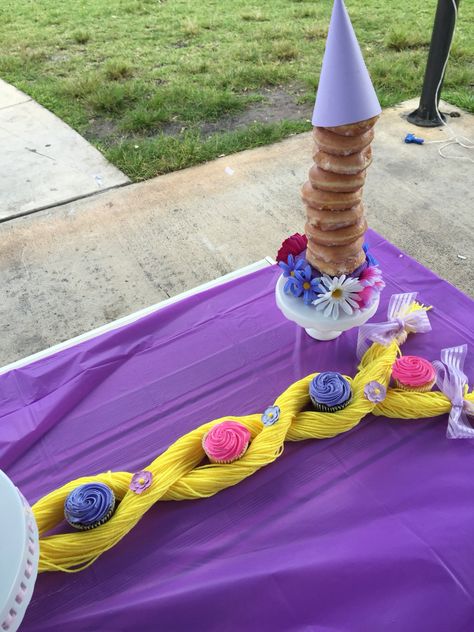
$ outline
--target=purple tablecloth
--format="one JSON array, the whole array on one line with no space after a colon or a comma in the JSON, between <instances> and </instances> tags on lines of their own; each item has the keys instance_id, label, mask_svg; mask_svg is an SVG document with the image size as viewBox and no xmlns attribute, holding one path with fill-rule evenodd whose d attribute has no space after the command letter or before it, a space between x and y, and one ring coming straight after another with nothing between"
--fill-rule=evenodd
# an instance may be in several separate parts
<instances>
[{"instance_id":1,"label":"purple tablecloth","mask_svg":"<svg viewBox=\"0 0 474 632\"><path fill-rule=\"evenodd\" d=\"M240 484L206 500L157 503L129 535L88 569L77 574L47 573L40 575L22 629L26 631L217 630L315 630L449 632L474 629L474 442L446 440L447 416L433 420L403 421L369 417L351 432L329 440L287 444L282 457ZM0 464L31 502L70 479L111 469L134 471L144 466L181 435L204 422L228 414L238 415L262 411L291 383L312 371L331 369L354 374L356 330L329 342L316 342L279 314L272 297L278 271L274 266L187 299L122 328L0 377ZM391 293L416 290L424 304L432 304L432 333L410 337L403 350L435 360L441 348L467 342L473 352L472 301L373 233L369 241L383 268L387 285L376 320L383 320ZM465 370L473 381L474 363L470 354Z\"/></svg>"}]
</instances>

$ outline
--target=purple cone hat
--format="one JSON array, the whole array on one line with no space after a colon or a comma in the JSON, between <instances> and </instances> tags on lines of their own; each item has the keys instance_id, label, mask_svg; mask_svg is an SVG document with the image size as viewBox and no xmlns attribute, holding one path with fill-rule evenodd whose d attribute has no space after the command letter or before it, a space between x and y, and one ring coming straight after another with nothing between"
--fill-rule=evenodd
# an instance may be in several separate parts
<instances>
[{"instance_id":1,"label":"purple cone hat","mask_svg":"<svg viewBox=\"0 0 474 632\"><path fill-rule=\"evenodd\" d=\"M350 124L371 118L381 113L381 109L343 0L334 0L333 9L328 34L312 121L314 126L329 127Z\"/></svg>"}]
</instances>

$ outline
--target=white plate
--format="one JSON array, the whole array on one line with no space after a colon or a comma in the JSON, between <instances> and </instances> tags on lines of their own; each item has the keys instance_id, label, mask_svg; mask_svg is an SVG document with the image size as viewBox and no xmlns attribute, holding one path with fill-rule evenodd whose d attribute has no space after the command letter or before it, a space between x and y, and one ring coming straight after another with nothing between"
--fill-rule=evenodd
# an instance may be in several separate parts
<instances>
[{"instance_id":1,"label":"white plate","mask_svg":"<svg viewBox=\"0 0 474 632\"><path fill-rule=\"evenodd\" d=\"M318 340L330 340L336 338L344 331L362 325L376 313L379 303L379 294L374 302L368 309L355 311L352 315L344 314L336 320L332 318L325 317L322 311L317 311L313 305L307 305L300 299L284 293L284 287L286 280L282 274L277 281L275 291L276 301L277 305L287 319L296 322L299 326L303 327L310 336Z\"/></svg>"},{"instance_id":2,"label":"white plate","mask_svg":"<svg viewBox=\"0 0 474 632\"><path fill-rule=\"evenodd\" d=\"M20 625L32 595L37 573L39 553L38 530L31 509L23 496L4 472L0 470L0 624L0 632L15 632Z\"/></svg>"}]
</instances>

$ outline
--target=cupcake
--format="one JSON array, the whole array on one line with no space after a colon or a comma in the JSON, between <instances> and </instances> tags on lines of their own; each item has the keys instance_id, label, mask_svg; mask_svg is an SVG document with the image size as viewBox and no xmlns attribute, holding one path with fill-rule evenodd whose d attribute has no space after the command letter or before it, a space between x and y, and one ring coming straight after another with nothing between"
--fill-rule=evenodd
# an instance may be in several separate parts
<instances>
[{"instance_id":1,"label":"cupcake","mask_svg":"<svg viewBox=\"0 0 474 632\"><path fill-rule=\"evenodd\" d=\"M436 374L433 365L429 361L417 356L402 356L395 361L392 370L392 374L396 387L404 390L411 391L426 392L431 390L435 382Z\"/></svg>"},{"instance_id":2,"label":"cupcake","mask_svg":"<svg viewBox=\"0 0 474 632\"><path fill-rule=\"evenodd\" d=\"M204 436L202 441L202 445L205 452L210 461L214 463L230 463L242 457L246 451L250 441L251 435L248 429L240 423L228 420L220 423L212 427Z\"/></svg>"},{"instance_id":3,"label":"cupcake","mask_svg":"<svg viewBox=\"0 0 474 632\"><path fill-rule=\"evenodd\" d=\"M66 521L73 527L77 529L84 530L92 529L97 527L109 520L113 513L115 506L115 497L110 487L100 482L88 483L79 486L69 493L64 504L64 513Z\"/></svg>"},{"instance_id":4,"label":"cupcake","mask_svg":"<svg viewBox=\"0 0 474 632\"><path fill-rule=\"evenodd\" d=\"M312 379L309 388L309 394L314 406L318 411L325 412L335 412L344 408L349 404L352 394L351 387L347 379L343 377L340 373L327 371L320 373Z\"/></svg>"}]
</instances>

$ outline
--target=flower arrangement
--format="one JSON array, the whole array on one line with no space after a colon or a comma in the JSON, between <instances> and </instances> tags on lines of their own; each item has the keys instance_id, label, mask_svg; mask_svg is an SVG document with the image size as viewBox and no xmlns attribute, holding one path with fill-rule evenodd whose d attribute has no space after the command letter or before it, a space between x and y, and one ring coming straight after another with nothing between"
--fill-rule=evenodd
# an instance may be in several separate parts
<instances>
[{"instance_id":1,"label":"flower arrangement","mask_svg":"<svg viewBox=\"0 0 474 632\"><path fill-rule=\"evenodd\" d=\"M351 275L344 275L332 277L322 274L308 263L305 258L306 238L297 233L284 241L277 254L277 261L286 279L284 292L298 299L302 299L305 305L312 306L318 311L322 311L324 316L336 320L345 314L350 315L357 311L369 308L374 302L381 291L385 286L380 269L375 258L369 253L368 246L364 245L367 260Z\"/></svg>"}]
</instances>

